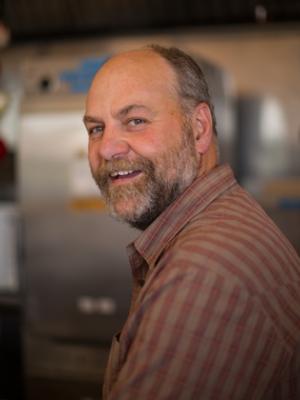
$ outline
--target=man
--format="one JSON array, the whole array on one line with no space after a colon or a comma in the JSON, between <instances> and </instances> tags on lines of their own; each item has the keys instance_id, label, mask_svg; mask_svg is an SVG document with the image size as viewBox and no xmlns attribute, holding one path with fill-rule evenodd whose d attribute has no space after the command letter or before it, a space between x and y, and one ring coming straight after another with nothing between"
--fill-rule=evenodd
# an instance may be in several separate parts
<instances>
[{"instance_id":1,"label":"man","mask_svg":"<svg viewBox=\"0 0 300 400\"><path fill-rule=\"evenodd\" d=\"M124 53L111 58L96 75L88 95L84 120L89 136L89 160L92 173L113 215L144 231L128 249L133 276L132 302L128 318L120 334L114 338L104 384L104 399L116 400L191 399L299 399L300 353L300 265L299 258L293 248L255 201L237 184L229 167L218 165L215 119L206 83L199 67L189 56L177 49L152 46L144 49Z\"/></svg>"}]
</instances>

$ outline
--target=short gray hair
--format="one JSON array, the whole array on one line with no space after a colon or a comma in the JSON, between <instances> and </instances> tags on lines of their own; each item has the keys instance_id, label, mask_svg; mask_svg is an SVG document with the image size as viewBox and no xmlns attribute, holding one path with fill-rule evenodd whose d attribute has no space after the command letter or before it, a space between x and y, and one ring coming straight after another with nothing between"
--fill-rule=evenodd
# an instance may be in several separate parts
<instances>
[{"instance_id":1,"label":"short gray hair","mask_svg":"<svg viewBox=\"0 0 300 400\"><path fill-rule=\"evenodd\" d=\"M217 134L216 125L216 120L213 106L210 95L208 86L203 71L193 58L183 51L175 47L165 47L155 44L151 44L146 47L156 53L166 60L172 67L177 77L178 85L178 94L184 111L190 113L199 103L203 102L207 104L211 112L214 133Z\"/></svg>"}]
</instances>

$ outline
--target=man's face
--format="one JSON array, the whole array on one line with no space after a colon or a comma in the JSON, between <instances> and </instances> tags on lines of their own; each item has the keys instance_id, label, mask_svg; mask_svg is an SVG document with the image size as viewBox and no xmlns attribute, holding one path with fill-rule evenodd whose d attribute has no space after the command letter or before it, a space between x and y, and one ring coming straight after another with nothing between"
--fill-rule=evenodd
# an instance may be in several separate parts
<instances>
[{"instance_id":1,"label":"man's face","mask_svg":"<svg viewBox=\"0 0 300 400\"><path fill-rule=\"evenodd\" d=\"M176 83L175 75L165 61L153 53L142 51L120 56L109 62L98 74L92 85L87 101L85 121L89 136L89 160L92 173L113 215L140 229L145 229L197 176L199 160L191 127L185 120L174 87Z\"/></svg>"}]
</instances>

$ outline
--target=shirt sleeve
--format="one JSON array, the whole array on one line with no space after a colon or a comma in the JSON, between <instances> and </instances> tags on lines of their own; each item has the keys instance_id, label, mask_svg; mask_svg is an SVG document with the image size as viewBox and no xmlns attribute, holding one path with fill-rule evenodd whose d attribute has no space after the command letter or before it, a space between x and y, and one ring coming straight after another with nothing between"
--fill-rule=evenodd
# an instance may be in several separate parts
<instances>
[{"instance_id":1,"label":"shirt sleeve","mask_svg":"<svg viewBox=\"0 0 300 400\"><path fill-rule=\"evenodd\" d=\"M279 368L286 363L287 353L279 339L271 322L253 296L239 282L221 276L208 268L197 268L185 262L185 265L175 265L162 271L153 281L154 283L144 296L130 323L128 336L130 341L124 363L117 380L109 396L109 400L153 400L228 399L265 399L264 394L279 373Z\"/></svg>"}]
</instances>

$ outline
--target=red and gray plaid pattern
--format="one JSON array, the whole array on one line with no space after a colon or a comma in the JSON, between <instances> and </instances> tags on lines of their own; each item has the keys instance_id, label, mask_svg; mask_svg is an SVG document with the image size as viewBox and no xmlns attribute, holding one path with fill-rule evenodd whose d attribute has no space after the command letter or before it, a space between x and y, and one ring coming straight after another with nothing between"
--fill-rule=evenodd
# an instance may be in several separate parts
<instances>
[{"instance_id":1,"label":"red and gray plaid pattern","mask_svg":"<svg viewBox=\"0 0 300 400\"><path fill-rule=\"evenodd\" d=\"M104 400L192 400L205 399L236 400L261 399L300 400L300 261L294 249L257 203L237 184L228 166L219 166L205 177L200 177L170 206L155 221L128 249L133 273L133 295L129 316L119 338L114 339L107 370L104 388Z\"/></svg>"}]
</instances>

